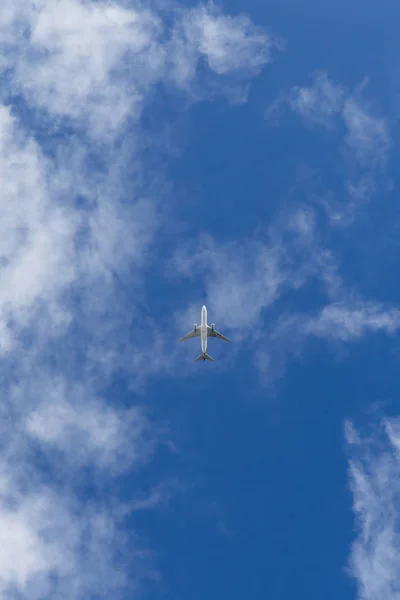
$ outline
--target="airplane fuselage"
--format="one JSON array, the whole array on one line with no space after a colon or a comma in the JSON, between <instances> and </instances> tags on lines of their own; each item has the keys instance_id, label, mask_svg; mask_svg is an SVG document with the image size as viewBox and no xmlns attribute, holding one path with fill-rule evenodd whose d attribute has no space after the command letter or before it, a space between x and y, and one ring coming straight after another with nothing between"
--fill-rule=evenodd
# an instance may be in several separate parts
<instances>
[{"instance_id":1,"label":"airplane fuselage","mask_svg":"<svg viewBox=\"0 0 400 600\"><path fill-rule=\"evenodd\" d=\"M207 347L207 310L205 306L203 305L201 313L201 343L202 353L206 353Z\"/></svg>"}]
</instances>

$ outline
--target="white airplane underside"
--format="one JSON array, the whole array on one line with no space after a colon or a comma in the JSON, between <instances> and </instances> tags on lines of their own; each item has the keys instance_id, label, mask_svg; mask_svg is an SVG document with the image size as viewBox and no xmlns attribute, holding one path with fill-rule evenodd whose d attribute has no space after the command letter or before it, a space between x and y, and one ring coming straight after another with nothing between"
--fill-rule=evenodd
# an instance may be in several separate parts
<instances>
[{"instance_id":1,"label":"white airplane underside","mask_svg":"<svg viewBox=\"0 0 400 600\"><path fill-rule=\"evenodd\" d=\"M204 305L201 312L201 325L194 324L193 330L184 336L178 341L182 342L195 337L201 337L201 343L202 353L194 360L197 361L203 359L204 361L207 360L213 361L214 359L207 354L207 338L212 337L217 338L228 342L232 342L216 330L214 324L208 325L207 322L207 311Z\"/></svg>"}]
</instances>

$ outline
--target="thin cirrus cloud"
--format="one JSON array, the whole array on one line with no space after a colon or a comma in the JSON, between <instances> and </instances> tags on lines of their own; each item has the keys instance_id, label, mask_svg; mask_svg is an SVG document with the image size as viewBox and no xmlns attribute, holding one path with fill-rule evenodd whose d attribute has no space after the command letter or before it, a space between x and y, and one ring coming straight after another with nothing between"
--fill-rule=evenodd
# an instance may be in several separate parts
<instances>
[{"instance_id":1,"label":"thin cirrus cloud","mask_svg":"<svg viewBox=\"0 0 400 600\"><path fill-rule=\"evenodd\" d=\"M250 79L270 60L271 38L244 16L227 16L210 4L191 8L133 9L125 3L69 0L4 0L0 18L0 68L2 75L0 118L1 195L0 252L0 336L2 399L0 482L0 594L9 598L43 599L54 598L120 597L137 589L143 579L153 574L146 546L133 530L124 536L123 507L112 495L113 481L122 473L145 467L158 441L156 429L138 404L128 409L107 402L100 389L122 366L130 379L141 366L134 358L153 351L143 346L139 335L133 343L128 334L130 319L141 318L141 308L124 295L124 284L130 284L144 296L143 277L156 231L163 225L159 194L141 150L141 113L157 84L169 86L193 101L208 97L208 90L229 96L235 87L243 99ZM78 488L83 470L89 468L102 493L88 501ZM149 511L161 500L143 490L141 506ZM48 476L57 459L58 477L51 481ZM201 72L201 61L207 61L209 72ZM47 465L47 472L37 459L40 454ZM155 324L147 320L150 331Z\"/></svg>"},{"instance_id":2,"label":"thin cirrus cloud","mask_svg":"<svg viewBox=\"0 0 400 600\"><path fill-rule=\"evenodd\" d=\"M184 244L175 253L174 263L176 270L184 279L203 274L206 297L214 316L221 324L234 330L233 335L243 338L259 339L259 365L270 365L268 347L280 348L283 356L294 347L301 348L309 337L330 341L339 340L349 342L379 331L391 335L399 329L399 312L395 307L383 305L374 299L362 298L340 274L340 257L329 245L329 236L323 235L320 205L326 209L329 226L349 227L354 221L361 206L370 199L377 186L375 175L376 169L385 165L390 145L387 120L374 115L364 97L362 88L351 91L331 80L326 73L316 73L309 87L296 86L288 93L281 96L267 111L266 118L270 119L287 107L306 122L338 134L337 145L352 166L353 176L344 171L343 199L338 199L327 190L300 202L285 203L278 216L265 233L255 239L221 245L208 236L200 235L195 243ZM307 312L296 313L296 294L316 284L319 293ZM178 323L190 322L195 315L194 306L177 316ZM280 314L276 315L276 307L279 300Z\"/></svg>"},{"instance_id":3,"label":"thin cirrus cloud","mask_svg":"<svg viewBox=\"0 0 400 600\"><path fill-rule=\"evenodd\" d=\"M93 465L102 470L107 470L119 473L129 469L136 464L143 465L151 456L155 441L150 425L142 408L138 406L125 410L110 407L101 399L88 395L88 386L73 386L69 390L66 380L57 379L46 382L40 382L37 386L42 394L45 389L44 400L30 411L26 409L25 430L28 436L43 447L53 448L61 453L64 460L74 465ZM60 455L56 453L54 461L60 461ZM24 396L25 402L28 396L25 392Z\"/></svg>"},{"instance_id":4,"label":"thin cirrus cloud","mask_svg":"<svg viewBox=\"0 0 400 600\"><path fill-rule=\"evenodd\" d=\"M332 136L340 136L340 143L337 147L337 156L335 163L342 164L343 174L343 190L339 193L328 188L324 189L317 202L325 208L331 224L336 227L345 228L353 223L359 211L374 195L380 187L378 183L386 165L391 142L387 119L377 114L377 109L366 99L366 86L364 82L355 89L349 89L331 80L326 72L317 72L313 74L312 84L308 86L294 86L290 91L281 93L278 97L266 110L265 116L268 123L276 125L282 121L286 110L290 110L301 118L304 123L310 126L323 128ZM312 169L318 168L313 164Z\"/></svg>"},{"instance_id":5,"label":"thin cirrus cloud","mask_svg":"<svg viewBox=\"0 0 400 600\"><path fill-rule=\"evenodd\" d=\"M218 14L215 8L211 4L206 7L202 6L185 13L175 28L173 39L179 51L186 50L186 57L192 55L205 58L211 70L219 75L223 75L233 72L257 75L266 63L271 60L271 49L277 46L277 42L265 33L264 29L256 27L245 14L235 17ZM190 73L190 69L183 69L183 73ZM182 80L182 73L177 76L178 80Z\"/></svg>"},{"instance_id":6,"label":"thin cirrus cloud","mask_svg":"<svg viewBox=\"0 0 400 600\"><path fill-rule=\"evenodd\" d=\"M360 339L369 332L376 332L380 331L390 334L396 333L400 326L400 310L382 306L377 303L364 301L360 298L357 302L350 301L347 303L333 303L324 307L318 315L309 319L305 319L304 327L304 331L308 334L329 339L339 339L345 341Z\"/></svg>"},{"instance_id":7,"label":"thin cirrus cloud","mask_svg":"<svg viewBox=\"0 0 400 600\"><path fill-rule=\"evenodd\" d=\"M386 158L390 143L388 127L386 120L373 114L362 94L362 87L358 90L348 90L343 86L332 81L326 72L316 72L313 77L313 83L310 87L294 86L287 95L283 94L266 111L267 120L287 106L306 121L332 130L341 123L345 129L344 142L353 153L357 161L364 167L382 164Z\"/></svg>"},{"instance_id":8,"label":"thin cirrus cloud","mask_svg":"<svg viewBox=\"0 0 400 600\"><path fill-rule=\"evenodd\" d=\"M395 334L400 329L400 311L395 307L361 296L343 278L335 252L323 245L316 212L311 207L285 207L281 214L262 236L258 234L257 239L219 245L210 235L200 235L195 241L182 246L175 252L174 265L176 277L184 279L195 278L202 281L205 290L198 290L197 294L204 293L213 320L228 331L237 342L251 340L255 351L255 362L268 380L273 380L282 374L286 356L292 353L299 354L304 350L307 340L314 338L327 342L355 342L375 333ZM198 318L198 306L192 305L185 310L176 314L176 321L180 330ZM313 290L313 304L300 313L297 308L296 297L309 289Z\"/></svg>"},{"instance_id":9,"label":"thin cirrus cloud","mask_svg":"<svg viewBox=\"0 0 400 600\"><path fill-rule=\"evenodd\" d=\"M3 597L23 597L35 599L52 597L77 599L93 593L101 597L105 594L118 594L139 582L130 582L134 577L125 567L121 552L116 556L114 538L118 531L121 550L126 543L117 527L117 519L111 510L102 510L94 507L85 511L74 503L74 499L65 494L61 497L47 488L37 487L33 490L20 489L12 474L5 482L3 474L0 513L1 532L0 569L0 592ZM140 557L136 562L140 565Z\"/></svg>"},{"instance_id":10,"label":"thin cirrus cloud","mask_svg":"<svg viewBox=\"0 0 400 600\"><path fill-rule=\"evenodd\" d=\"M345 100L345 94L344 90L341 86L333 84L328 78L326 73L316 75L313 85L309 87L294 86L289 96L288 103L292 109L305 119L317 124L328 127L333 125L334 119L342 111Z\"/></svg>"},{"instance_id":11,"label":"thin cirrus cloud","mask_svg":"<svg viewBox=\"0 0 400 600\"><path fill-rule=\"evenodd\" d=\"M350 487L353 495L353 509L357 527L357 534L352 546L349 562L349 571L357 582L359 597L366 600L385 599L393 599L397 597L400 583L398 565L398 559L400 548L400 525L398 515L398 510L400 463L400 432L399 417L386 419L367 437L358 432L352 423L346 422L346 438L348 451Z\"/></svg>"},{"instance_id":12,"label":"thin cirrus cloud","mask_svg":"<svg viewBox=\"0 0 400 600\"><path fill-rule=\"evenodd\" d=\"M288 290L301 288L307 280L321 270L322 264L326 267L326 272L330 272L328 253L318 248L315 218L313 212L305 207L299 207L289 211L283 210L274 224L270 226L263 236L259 235L252 240L219 244L210 235L200 235L198 239L177 249L174 256L174 266L177 276L192 278L202 272L206 289L207 299L218 322L235 330L236 335L240 333L245 337L252 333L260 318L261 312L274 304Z\"/></svg>"}]
</instances>

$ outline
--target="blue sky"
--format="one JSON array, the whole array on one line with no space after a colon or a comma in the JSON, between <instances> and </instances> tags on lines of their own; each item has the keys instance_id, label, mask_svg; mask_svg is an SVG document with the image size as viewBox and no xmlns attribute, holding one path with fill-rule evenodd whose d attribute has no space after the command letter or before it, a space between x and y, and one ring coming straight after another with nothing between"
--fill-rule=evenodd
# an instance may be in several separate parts
<instances>
[{"instance_id":1,"label":"blue sky","mask_svg":"<svg viewBox=\"0 0 400 600\"><path fill-rule=\"evenodd\" d=\"M343 2L234 0L216 3L115 0L4 0L0 17L0 344L2 393L0 431L0 600L101 599L202 600L206 598L396 600L399 587L400 526L397 514L400 474L400 425L398 387L400 309L397 147L400 81L397 70L399 9L396 3ZM195 363L199 342L176 343L199 319L203 303L217 329L232 339L231 346L211 339L209 349L215 363Z\"/></svg>"}]
</instances>

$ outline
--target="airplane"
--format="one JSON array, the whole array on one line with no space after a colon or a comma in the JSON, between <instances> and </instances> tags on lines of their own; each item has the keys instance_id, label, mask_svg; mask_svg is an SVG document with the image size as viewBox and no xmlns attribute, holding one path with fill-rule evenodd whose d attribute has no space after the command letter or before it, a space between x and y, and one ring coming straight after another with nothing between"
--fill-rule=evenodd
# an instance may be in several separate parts
<instances>
[{"instance_id":1,"label":"airplane","mask_svg":"<svg viewBox=\"0 0 400 600\"><path fill-rule=\"evenodd\" d=\"M207 323L207 311L206 306L203 305L201 312L201 324L198 328L196 322L193 327L193 330L181 338L178 342L181 342L194 337L201 337L201 345L202 353L198 357L193 360L197 361L202 359L205 360L215 361L212 357L207 354L207 337L214 337L228 342L232 342L230 340L215 330L215 325L212 323L210 327Z\"/></svg>"}]
</instances>

